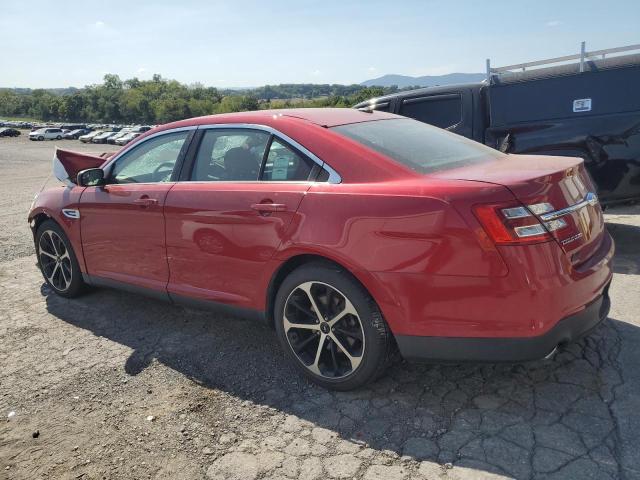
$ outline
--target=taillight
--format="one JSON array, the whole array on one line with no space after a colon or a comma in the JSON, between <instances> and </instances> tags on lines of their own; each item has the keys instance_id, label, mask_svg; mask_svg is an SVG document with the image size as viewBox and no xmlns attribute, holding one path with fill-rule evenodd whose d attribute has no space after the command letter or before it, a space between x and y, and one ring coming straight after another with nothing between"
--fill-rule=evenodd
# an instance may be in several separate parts
<instances>
[{"instance_id":1,"label":"taillight","mask_svg":"<svg viewBox=\"0 0 640 480\"><path fill-rule=\"evenodd\" d=\"M543 223L535 216L553 211L553 206L547 202L525 206L521 205L504 204L477 205L472 209L485 231L495 244L500 244L504 245L513 244L535 243L552 240L550 232L568 226L562 218Z\"/></svg>"}]
</instances>

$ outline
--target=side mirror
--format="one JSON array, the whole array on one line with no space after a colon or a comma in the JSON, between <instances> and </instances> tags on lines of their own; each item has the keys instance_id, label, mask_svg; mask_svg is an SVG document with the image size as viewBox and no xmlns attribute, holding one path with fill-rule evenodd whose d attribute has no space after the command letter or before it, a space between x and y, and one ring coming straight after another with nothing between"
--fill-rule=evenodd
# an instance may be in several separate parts
<instances>
[{"instance_id":1,"label":"side mirror","mask_svg":"<svg viewBox=\"0 0 640 480\"><path fill-rule=\"evenodd\" d=\"M97 186L104 184L104 171L100 168L91 168L80 171L77 175L77 185L82 187Z\"/></svg>"}]
</instances>

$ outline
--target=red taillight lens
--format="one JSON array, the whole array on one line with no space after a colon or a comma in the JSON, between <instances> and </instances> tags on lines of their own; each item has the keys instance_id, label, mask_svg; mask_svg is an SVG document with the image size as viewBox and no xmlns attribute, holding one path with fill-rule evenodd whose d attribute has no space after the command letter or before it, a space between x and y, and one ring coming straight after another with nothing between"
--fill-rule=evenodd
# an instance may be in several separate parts
<instances>
[{"instance_id":1,"label":"red taillight lens","mask_svg":"<svg viewBox=\"0 0 640 480\"><path fill-rule=\"evenodd\" d=\"M490 205L476 205L473 209L475 215L491 240L497 245L521 244L534 243L551 240L552 238L550 234L543 224L526 208L521 205L505 204L492 204Z\"/></svg>"}]
</instances>

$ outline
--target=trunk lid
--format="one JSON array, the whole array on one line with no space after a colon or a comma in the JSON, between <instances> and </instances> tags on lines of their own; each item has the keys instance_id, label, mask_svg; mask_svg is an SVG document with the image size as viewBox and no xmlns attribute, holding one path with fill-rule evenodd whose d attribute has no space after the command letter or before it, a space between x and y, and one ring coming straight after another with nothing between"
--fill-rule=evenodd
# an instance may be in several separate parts
<instances>
[{"instance_id":1,"label":"trunk lid","mask_svg":"<svg viewBox=\"0 0 640 480\"><path fill-rule=\"evenodd\" d=\"M551 234L567 254L574 266L585 262L599 247L604 235L604 218L597 199L595 187L584 166L584 161L580 158L543 156L507 155L502 158L455 169L434 173L429 176L440 178L467 180L498 184L507 187L524 206L548 204L547 211L531 211L543 223L565 221L566 226L553 230Z\"/></svg>"}]
</instances>

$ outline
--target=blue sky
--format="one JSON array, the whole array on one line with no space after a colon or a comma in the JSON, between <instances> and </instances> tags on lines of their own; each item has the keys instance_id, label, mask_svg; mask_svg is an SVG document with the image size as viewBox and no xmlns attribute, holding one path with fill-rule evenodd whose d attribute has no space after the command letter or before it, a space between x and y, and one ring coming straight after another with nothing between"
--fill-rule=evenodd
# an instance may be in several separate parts
<instances>
[{"instance_id":1,"label":"blue sky","mask_svg":"<svg viewBox=\"0 0 640 480\"><path fill-rule=\"evenodd\" d=\"M123 79L135 76L145 79L155 73L187 83L201 82L209 86L255 86L280 83L356 83L388 73L412 75L434 75L455 72L483 72L487 56L495 66L575 53L584 39L588 49L600 49L640 42L640 1L542 1L402 1L296 0L220 1L69 1L57 2L4 2L0 10L0 87L47 87L81 86L100 82L105 73L118 73Z\"/></svg>"}]
</instances>

